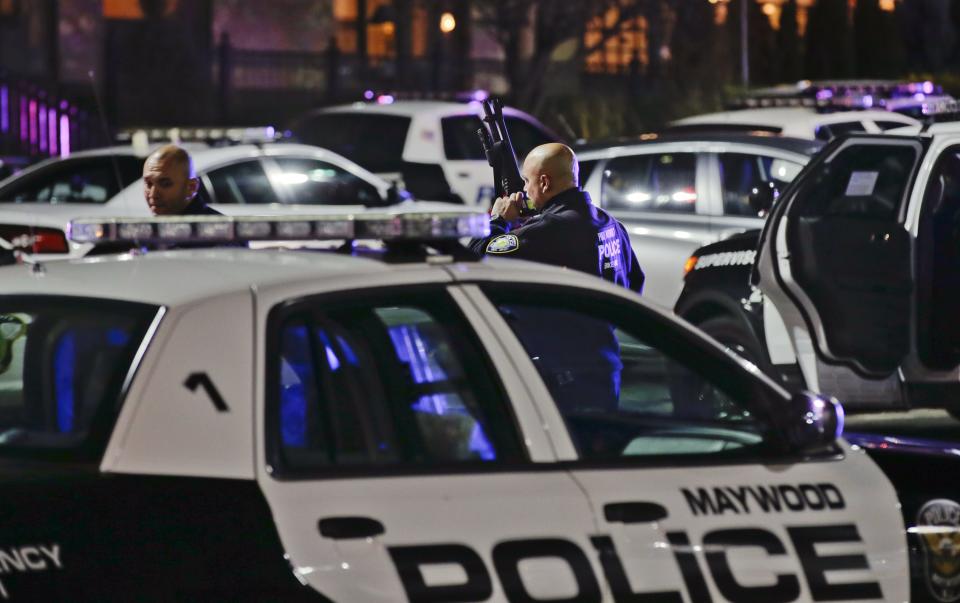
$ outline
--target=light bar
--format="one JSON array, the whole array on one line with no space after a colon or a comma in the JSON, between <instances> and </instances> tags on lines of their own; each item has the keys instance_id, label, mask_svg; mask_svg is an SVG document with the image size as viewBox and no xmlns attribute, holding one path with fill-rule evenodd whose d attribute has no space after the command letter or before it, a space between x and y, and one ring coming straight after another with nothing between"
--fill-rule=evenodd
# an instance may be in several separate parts
<instances>
[{"instance_id":1,"label":"light bar","mask_svg":"<svg viewBox=\"0 0 960 603\"><path fill-rule=\"evenodd\" d=\"M187 216L140 218L76 219L71 221L68 230L68 239L78 243L117 243L174 245L185 243L224 243L254 241L309 241L374 239L386 241L456 239L467 237L483 237L489 235L489 216L484 212L440 212L372 213L347 215L245 216Z\"/></svg>"},{"instance_id":2,"label":"light bar","mask_svg":"<svg viewBox=\"0 0 960 603\"><path fill-rule=\"evenodd\" d=\"M893 110L901 104L911 101L923 101L925 97L943 95L942 88L930 81L916 82L907 82L884 80L859 80L813 81L803 80L794 85L785 85L755 90L732 102L729 108L794 107L808 107L823 110L830 110L884 108ZM902 101L899 103L891 103L894 99Z\"/></svg>"},{"instance_id":3,"label":"light bar","mask_svg":"<svg viewBox=\"0 0 960 603\"><path fill-rule=\"evenodd\" d=\"M242 143L261 143L272 142L282 138L282 133L278 132L272 125L261 127L204 127L133 129L122 130L117 135L116 139L120 142L132 142L137 135L146 136L148 142L170 141L175 143L186 142L219 142Z\"/></svg>"},{"instance_id":4,"label":"light bar","mask_svg":"<svg viewBox=\"0 0 960 603\"><path fill-rule=\"evenodd\" d=\"M960 101L952 98L943 98L930 102L923 103L921 110L923 116L953 115L960 114Z\"/></svg>"}]
</instances>

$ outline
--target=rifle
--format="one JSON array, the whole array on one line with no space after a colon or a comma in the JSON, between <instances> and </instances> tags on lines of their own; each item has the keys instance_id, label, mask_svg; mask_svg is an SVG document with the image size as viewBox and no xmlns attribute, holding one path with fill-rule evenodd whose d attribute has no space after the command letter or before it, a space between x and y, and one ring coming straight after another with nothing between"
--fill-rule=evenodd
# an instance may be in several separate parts
<instances>
[{"instance_id":1,"label":"rifle","mask_svg":"<svg viewBox=\"0 0 960 603\"><path fill-rule=\"evenodd\" d=\"M523 192L524 185L517 162L517 158L502 113L502 100L496 96L483 101L483 111L482 126L477 131L488 162L494 172L495 197L503 197L517 192L521 193L520 217L525 217L535 214L536 211Z\"/></svg>"}]
</instances>

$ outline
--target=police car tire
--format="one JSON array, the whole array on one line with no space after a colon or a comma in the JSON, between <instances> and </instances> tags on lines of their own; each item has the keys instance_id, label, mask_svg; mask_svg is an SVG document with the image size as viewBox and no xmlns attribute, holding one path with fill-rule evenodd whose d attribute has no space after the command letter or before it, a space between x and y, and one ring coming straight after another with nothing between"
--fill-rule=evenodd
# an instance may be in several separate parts
<instances>
[{"instance_id":1,"label":"police car tire","mask_svg":"<svg viewBox=\"0 0 960 603\"><path fill-rule=\"evenodd\" d=\"M755 365L767 374L771 374L769 363L765 360L763 351L760 343L755 336L735 319L731 317L721 316L708 319L696 325L702 330L716 340Z\"/></svg>"}]
</instances>

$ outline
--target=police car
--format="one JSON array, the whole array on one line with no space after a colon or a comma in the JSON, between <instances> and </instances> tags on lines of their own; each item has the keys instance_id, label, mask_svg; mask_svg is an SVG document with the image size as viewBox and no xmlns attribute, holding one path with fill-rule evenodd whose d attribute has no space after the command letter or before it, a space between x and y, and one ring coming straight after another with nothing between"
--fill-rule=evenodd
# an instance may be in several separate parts
<instances>
[{"instance_id":1,"label":"police car","mask_svg":"<svg viewBox=\"0 0 960 603\"><path fill-rule=\"evenodd\" d=\"M0 599L14 601L325 601L904 601L908 595L906 543L899 506L890 484L863 450L840 439L842 407L822 395L789 394L734 355L626 290L587 275L508 259L471 260L451 239L488 233L488 218L478 215L152 218L74 221L70 235L83 243L164 246L310 238L344 240L336 252L207 248L136 252L59 262L19 263L0 268L0 473L5 491L0 530ZM601 406L588 392L607 383L618 391L614 406ZM380 251L363 251L361 239L379 239ZM591 345L605 354L580 354Z\"/></svg>"},{"instance_id":2,"label":"police car","mask_svg":"<svg viewBox=\"0 0 960 603\"><path fill-rule=\"evenodd\" d=\"M272 128L260 128L207 130L198 128L173 132L175 138L187 140L216 139L234 144L182 143L191 154L200 182L198 196L223 214L237 214L343 212L391 208L433 211L449 206L438 200L413 200L410 194L330 150L287 142L272 142ZM78 152L69 157L46 160L0 182L0 237L11 238L30 237L32 251L46 258L80 257L90 251L92 246L66 240L66 226L71 219L83 216L149 216L141 179L143 162L150 149L169 139L167 130L156 130L139 143Z\"/></svg>"},{"instance_id":3,"label":"police car","mask_svg":"<svg viewBox=\"0 0 960 603\"><path fill-rule=\"evenodd\" d=\"M402 181L404 188L419 198L450 201L488 209L494 198L493 176L477 134L483 113L479 100L463 103L417 100L396 100L391 95L379 95L366 102L322 108L299 117L289 128L298 140L328 148L390 181ZM504 107L504 119L518 157L522 159L533 147L562 139L530 115L514 108ZM476 99L487 98L484 93Z\"/></svg>"}]
</instances>

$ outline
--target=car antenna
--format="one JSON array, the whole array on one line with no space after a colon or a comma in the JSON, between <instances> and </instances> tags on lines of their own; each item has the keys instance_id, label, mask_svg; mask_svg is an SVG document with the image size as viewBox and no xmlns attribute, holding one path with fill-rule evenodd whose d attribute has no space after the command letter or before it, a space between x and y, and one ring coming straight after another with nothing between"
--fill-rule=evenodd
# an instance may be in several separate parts
<instances>
[{"instance_id":1,"label":"car antenna","mask_svg":"<svg viewBox=\"0 0 960 603\"><path fill-rule=\"evenodd\" d=\"M93 94L99 119L107 145L111 140L110 131L107 122L102 100L99 93L95 78L95 73L92 69L88 71L88 76ZM125 187L121 175L118 161L115 153L109 153L118 191L119 194Z\"/></svg>"}]
</instances>

